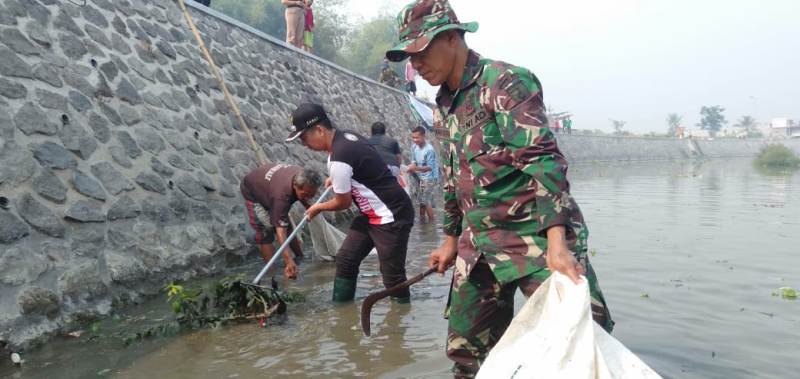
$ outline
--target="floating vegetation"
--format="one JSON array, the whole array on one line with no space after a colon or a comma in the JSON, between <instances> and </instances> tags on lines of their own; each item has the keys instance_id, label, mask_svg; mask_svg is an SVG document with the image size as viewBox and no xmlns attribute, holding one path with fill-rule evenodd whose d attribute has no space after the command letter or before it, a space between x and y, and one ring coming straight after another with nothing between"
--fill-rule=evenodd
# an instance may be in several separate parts
<instances>
[{"instance_id":1,"label":"floating vegetation","mask_svg":"<svg viewBox=\"0 0 800 379\"><path fill-rule=\"evenodd\" d=\"M772 293L772 295L777 297L778 296L785 299L793 299L791 300L797 299L800 295L800 291L793 289L795 288L789 287L782 287Z\"/></svg>"},{"instance_id":2,"label":"floating vegetation","mask_svg":"<svg viewBox=\"0 0 800 379\"><path fill-rule=\"evenodd\" d=\"M755 162L758 166L770 169L795 169L800 167L800 160L794 152L786 146L779 144L771 144L762 148Z\"/></svg>"},{"instance_id":3,"label":"floating vegetation","mask_svg":"<svg viewBox=\"0 0 800 379\"><path fill-rule=\"evenodd\" d=\"M304 302L305 298L301 293L277 291L277 283L273 280L271 287L256 286L243 281L243 274L218 280L202 287L192 288L172 282L163 288L173 316L152 320L144 316L134 317L115 317L119 321L117 327L108 329L121 329L121 331L106 333L101 329L102 321L94 321L83 330L69 332L66 336L80 338L85 335L84 341L90 341L100 338L112 338L120 341L126 346L149 338L171 336L185 331L206 328L215 328L229 323L248 322L256 322L263 327L272 324L271 319L286 312L286 303Z\"/></svg>"}]
</instances>

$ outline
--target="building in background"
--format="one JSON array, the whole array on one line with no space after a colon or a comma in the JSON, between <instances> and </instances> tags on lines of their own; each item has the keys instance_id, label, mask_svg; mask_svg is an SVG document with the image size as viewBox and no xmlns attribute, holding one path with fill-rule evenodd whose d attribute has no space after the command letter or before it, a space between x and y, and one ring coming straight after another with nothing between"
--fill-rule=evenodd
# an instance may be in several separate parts
<instances>
[{"instance_id":1,"label":"building in background","mask_svg":"<svg viewBox=\"0 0 800 379\"><path fill-rule=\"evenodd\" d=\"M773 118L770 123L769 127L770 131L770 135L779 135L794 138L800 138L800 123L790 118L783 117L781 118Z\"/></svg>"}]
</instances>

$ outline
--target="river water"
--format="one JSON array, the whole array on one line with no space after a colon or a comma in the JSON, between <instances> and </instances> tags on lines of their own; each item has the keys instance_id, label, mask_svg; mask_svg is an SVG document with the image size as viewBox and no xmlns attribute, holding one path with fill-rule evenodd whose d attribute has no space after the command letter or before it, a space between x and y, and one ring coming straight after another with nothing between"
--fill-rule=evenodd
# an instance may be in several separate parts
<instances>
[{"instance_id":1,"label":"river water","mask_svg":"<svg viewBox=\"0 0 800 379\"><path fill-rule=\"evenodd\" d=\"M570 170L572 190L589 223L592 260L617 325L613 335L666 378L795 378L800 370L800 302L771 295L782 286L800 287L800 174L773 174L756 171L746 159L700 162L659 162L573 166ZM450 364L444 355L446 321L441 317L449 285L448 277L432 276L412 287L412 305L377 303L372 314L373 337L362 337L358 313L362 298L381 287L375 258L371 255L362 266L356 303L338 306L330 304L332 266L305 262L299 281L281 284L306 295L305 303L290 304L287 318L280 324L263 329L254 324L240 324L167 338L150 339L126 348L111 342L58 338L23 356L27 361L21 368L11 367L7 359L0 363L0 376L16 378L192 378L315 377L422 378L449 377ZM408 263L409 277L423 270L428 252L440 241L438 228L422 226L413 228ZM129 312L154 319L168 313L161 297ZM240 270L255 274L259 268L255 266ZM517 309L525 300L517 295Z\"/></svg>"}]
</instances>

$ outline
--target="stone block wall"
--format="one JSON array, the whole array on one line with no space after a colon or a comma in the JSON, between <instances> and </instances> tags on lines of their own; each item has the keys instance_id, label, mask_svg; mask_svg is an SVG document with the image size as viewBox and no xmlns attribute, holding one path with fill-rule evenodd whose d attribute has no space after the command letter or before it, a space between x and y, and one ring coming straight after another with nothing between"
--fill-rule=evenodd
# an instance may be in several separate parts
<instances>
[{"instance_id":1,"label":"stone block wall","mask_svg":"<svg viewBox=\"0 0 800 379\"><path fill-rule=\"evenodd\" d=\"M175 0L89 0L85 6L57 0L0 0L0 340L18 347L79 317L109 312L115 300L137 299L140 295L154 293L168 281L217 272L245 254L243 209L238 190L239 180L256 165L255 156L231 113ZM365 132L372 121L386 121L394 134L402 133L415 125L404 95L289 47L214 12L187 2L191 13L259 145L269 160L296 163L324 171L324 155L284 142L291 110L299 101L314 100L325 104L338 127Z\"/></svg>"}]
</instances>

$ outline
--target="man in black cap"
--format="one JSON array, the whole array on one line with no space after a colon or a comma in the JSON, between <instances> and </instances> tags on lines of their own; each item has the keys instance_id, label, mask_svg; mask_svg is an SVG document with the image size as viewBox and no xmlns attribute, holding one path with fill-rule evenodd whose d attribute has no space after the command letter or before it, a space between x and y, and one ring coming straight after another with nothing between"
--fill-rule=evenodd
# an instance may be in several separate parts
<instances>
[{"instance_id":1,"label":"man in black cap","mask_svg":"<svg viewBox=\"0 0 800 379\"><path fill-rule=\"evenodd\" d=\"M361 136L353 132L335 130L322 105L303 103L292 114L292 123L295 129L285 141L289 142L298 139L311 150L329 152L328 167L330 176L326 181L326 186L332 186L335 195L331 200L310 206L306 213L309 219L324 211L335 211L347 209L355 202L361 213L352 222L346 237L336 256L336 273L332 298L335 303L354 299L360 263L375 246L377 251L384 285L389 288L406 280L405 263L408 239L414 216L411 200L390 171L376 150ZM393 299L399 302L409 302L410 296L407 289Z\"/></svg>"}]
</instances>

